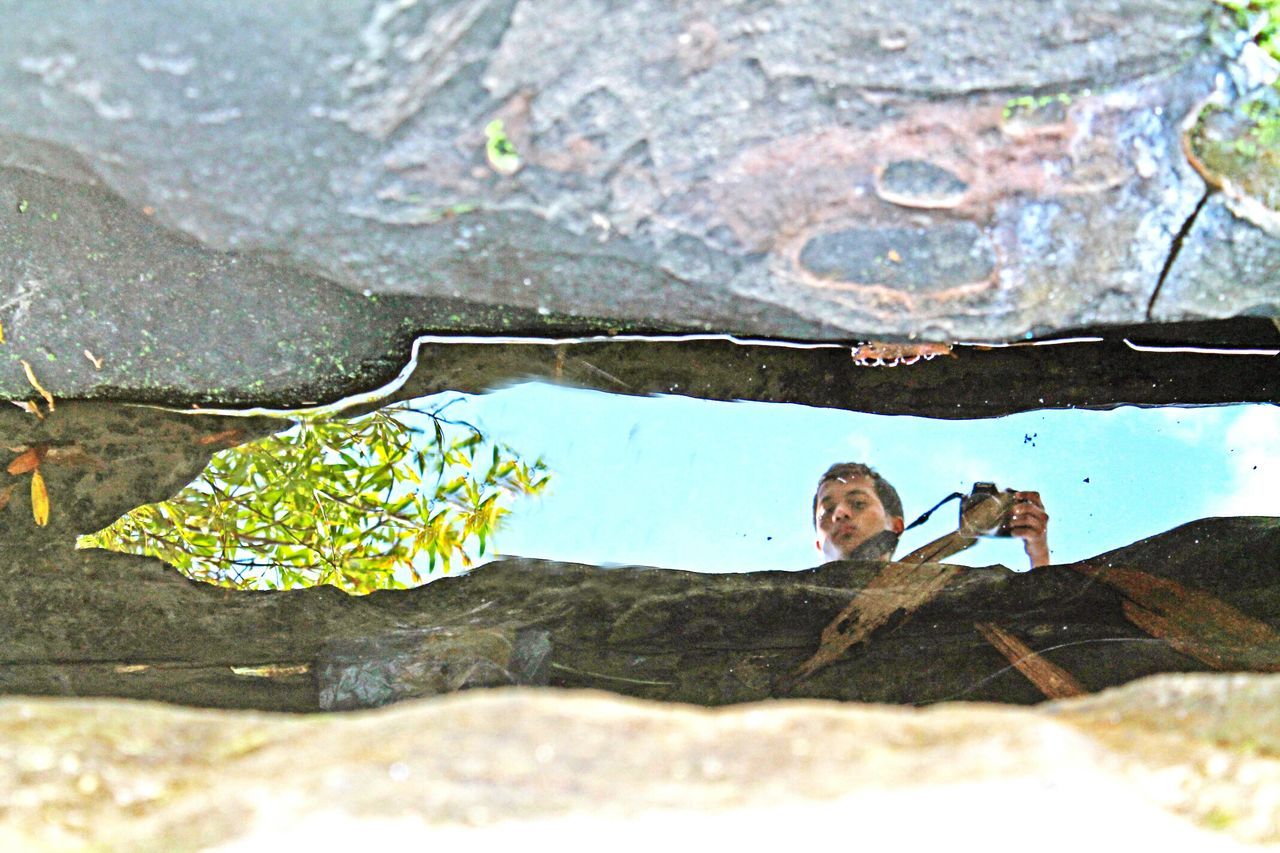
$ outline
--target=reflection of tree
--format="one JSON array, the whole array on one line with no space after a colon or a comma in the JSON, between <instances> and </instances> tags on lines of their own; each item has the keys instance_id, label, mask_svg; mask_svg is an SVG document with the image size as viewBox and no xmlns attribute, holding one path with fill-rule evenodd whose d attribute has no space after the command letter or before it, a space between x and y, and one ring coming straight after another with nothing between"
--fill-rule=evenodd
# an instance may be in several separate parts
<instances>
[{"instance_id":1,"label":"reflection of tree","mask_svg":"<svg viewBox=\"0 0 1280 853\"><path fill-rule=\"evenodd\" d=\"M474 539L482 556L513 495L541 493L550 479L541 460L527 465L508 447L490 442L474 426L442 418L443 407L429 412L399 404L356 419L300 423L288 431L216 454L199 479L169 501L139 507L99 532L81 538L76 545L159 557L192 578L239 588L282 588L332 583L353 594L404 586L397 573L420 582L424 562L429 573L439 565L446 573L455 559L470 567L469 543Z\"/></svg>"}]
</instances>

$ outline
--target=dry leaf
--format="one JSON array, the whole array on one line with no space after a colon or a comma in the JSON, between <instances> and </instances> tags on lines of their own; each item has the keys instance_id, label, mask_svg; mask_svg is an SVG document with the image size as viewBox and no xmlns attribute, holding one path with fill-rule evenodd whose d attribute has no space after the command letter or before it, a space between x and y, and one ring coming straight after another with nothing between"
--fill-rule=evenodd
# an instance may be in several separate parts
<instances>
[{"instance_id":1,"label":"dry leaf","mask_svg":"<svg viewBox=\"0 0 1280 853\"><path fill-rule=\"evenodd\" d=\"M205 446L224 443L230 446L237 444L245 437L245 433L243 429L239 428L233 428L218 433L202 436L196 440L197 445Z\"/></svg>"},{"instance_id":2,"label":"dry leaf","mask_svg":"<svg viewBox=\"0 0 1280 853\"><path fill-rule=\"evenodd\" d=\"M77 445L50 447L47 452L43 464L90 467L101 469L105 467L101 460L85 452L83 448Z\"/></svg>"},{"instance_id":3,"label":"dry leaf","mask_svg":"<svg viewBox=\"0 0 1280 853\"><path fill-rule=\"evenodd\" d=\"M1043 695L1050 699L1060 699L1084 695L1088 692L1069 672L1043 658L1010 632L994 623L975 623L975 627L983 637L1040 690Z\"/></svg>"},{"instance_id":4,"label":"dry leaf","mask_svg":"<svg viewBox=\"0 0 1280 853\"><path fill-rule=\"evenodd\" d=\"M908 616L937 596L954 576L962 571L962 567L934 562L909 563L904 561L887 563L821 633L819 649L793 673L790 683L791 687L842 657L850 647L866 640L876 630L896 616ZM922 549L909 556L913 557L921 553Z\"/></svg>"},{"instance_id":5,"label":"dry leaf","mask_svg":"<svg viewBox=\"0 0 1280 853\"><path fill-rule=\"evenodd\" d=\"M1072 569L1112 587L1124 597L1122 608L1124 615L1138 627L1152 636L1162 639L1174 649L1215 669L1231 671L1280 672L1280 634L1267 623L1252 617L1206 591L1134 569L1122 567L1073 564Z\"/></svg>"},{"instance_id":6,"label":"dry leaf","mask_svg":"<svg viewBox=\"0 0 1280 853\"><path fill-rule=\"evenodd\" d=\"M45 526L48 522L50 509L49 498L43 477L38 469L33 471L31 489L32 510L35 522L39 526Z\"/></svg>"},{"instance_id":7,"label":"dry leaf","mask_svg":"<svg viewBox=\"0 0 1280 853\"><path fill-rule=\"evenodd\" d=\"M39 383L35 376L31 365L25 360L20 361L23 367L29 382L35 389L46 401L51 413L55 408L54 397Z\"/></svg>"},{"instance_id":8,"label":"dry leaf","mask_svg":"<svg viewBox=\"0 0 1280 853\"><path fill-rule=\"evenodd\" d=\"M4 324L0 323L0 344L3 344L5 341L4 334L3 325Z\"/></svg>"},{"instance_id":9,"label":"dry leaf","mask_svg":"<svg viewBox=\"0 0 1280 853\"><path fill-rule=\"evenodd\" d=\"M42 446L36 446L28 449L10 462L6 470L11 475L16 476L33 471L40 465L46 453L46 448Z\"/></svg>"},{"instance_id":10,"label":"dry leaf","mask_svg":"<svg viewBox=\"0 0 1280 853\"><path fill-rule=\"evenodd\" d=\"M887 254L888 259L892 262L897 263L901 263L902 259L901 255L894 249L890 249Z\"/></svg>"},{"instance_id":11,"label":"dry leaf","mask_svg":"<svg viewBox=\"0 0 1280 853\"><path fill-rule=\"evenodd\" d=\"M853 362L861 366L895 366L900 364L911 365L922 359L928 361L940 356L956 357L951 344L929 343L902 344L882 342L869 342L854 347L852 351Z\"/></svg>"},{"instance_id":12,"label":"dry leaf","mask_svg":"<svg viewBox=\"0 0 1280 853\"><path fill-rule=\"evenodd\" d=\"M43 420L44 416L34 402L23 400L12 400L12 404L36 416L38 419Z\"/></svg>"},{"instance_id":13,"label":"dry leaf","mask_svg":"<svg viewBox=\"0 0 1280 853\"><path fill-rule=\"evenodd\" d=\"M7 505L11 499L17 485L16 483L10 485L4 489L0 489L0 510L3 510Z\"/></svg>"},{"instance_id":14,"label":"dry leaf","mask_svg":"<svg viewBox=\"0 0 1280 853\"><path fill-rule=\"evenodd\" d=\"M84 356L94 365L95 369L101 370L103 364L103 359L96 357L90 350L86 349L83 352Z\"/></svg>"},{"instance_id":15,"label":"dry leaf","mask_svg":"<svg viewBox=\"0 0 1280 853\"><path fill-rule=\"evenodd\" d=\"M231 666L231 670L235 675L251 677L276 678L308 674L311 670L310 664L305 663L296 665L280 664L269 664L257 666Z\"/></svg>"}]
</instances>

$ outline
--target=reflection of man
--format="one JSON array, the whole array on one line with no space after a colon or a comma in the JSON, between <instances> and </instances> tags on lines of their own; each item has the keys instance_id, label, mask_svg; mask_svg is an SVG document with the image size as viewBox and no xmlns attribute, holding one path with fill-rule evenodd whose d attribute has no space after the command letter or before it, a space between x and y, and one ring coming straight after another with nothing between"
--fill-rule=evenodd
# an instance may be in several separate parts
<instances>
[{"instance_id":1,"label":"reflection of man","mask_svg":"<svg viewBox=\"0 0 1280 853\"><path fill-rule=\"evenodd\" d=\"M817 547L828 559L890 560L904 526L902 503L895 488L868 466L860 463L837 463L820 478L813 505ZM1036 492L1018 492L1009 516L1012 535L1022 539L1032 567L1048 565L1050 557L1047 542L1047 525L1049 518Z\"/></svg>"}]
</instances>

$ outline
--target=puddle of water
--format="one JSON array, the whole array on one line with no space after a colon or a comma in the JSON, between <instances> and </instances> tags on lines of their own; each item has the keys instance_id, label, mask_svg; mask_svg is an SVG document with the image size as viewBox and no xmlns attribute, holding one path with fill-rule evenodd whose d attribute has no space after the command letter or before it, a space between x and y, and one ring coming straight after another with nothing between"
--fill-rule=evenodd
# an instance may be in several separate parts
<instances>
[{"instance_id":1,"label":"puddle of water","mask_svg":"<svg viewBox=\"0 0 1280 853\"><path fill-rule=\"evenodd\" d=\"M198 479L171 500L139 507L105 529L79 539L76 547L98 547L159 557L193 578L247 588L290 588L330 583L355 593L420 584L434 572L447 573L455 564L467 568L487 555L491 536L508 512L512 496L540 494L549 480L541 460L527 460L449 412L463 400L423 400L391 405L355 419L305 420L282 432L217 453Z\"/></svg>"},{"instance_id":2,"label":"puddle of water","mask_svg":"<svg viewBox=\"0 0 1280 853\"><path fill-rule=\"evenodd\" d=\"M355 592L417 583L506 554L609 566L642 565L711 572L808 569L827 560L816 547L812 503L819 476L834 462L868 462L900 492L907 522L952 492L968 492L976 481L1039 493L1049 514L1048 542L1055 564L1081 560L1204 516L1280 515L1280 408L1267 405L1144 409L1036 411L983 421L948 421L764 403L720 403L681 397L628 397L531 382L483 395L442 394L401 404L363 418L306 424L256 443L225 451L178 500L142 508L80 544L159 555L194 577L245 586L282 587L329 581ZM1028 569L1029 561L1019 538L987 538L949 562ZM954 503L903 536L895 553L900 556L956 528Z\"/></svg>"}]
</instances>

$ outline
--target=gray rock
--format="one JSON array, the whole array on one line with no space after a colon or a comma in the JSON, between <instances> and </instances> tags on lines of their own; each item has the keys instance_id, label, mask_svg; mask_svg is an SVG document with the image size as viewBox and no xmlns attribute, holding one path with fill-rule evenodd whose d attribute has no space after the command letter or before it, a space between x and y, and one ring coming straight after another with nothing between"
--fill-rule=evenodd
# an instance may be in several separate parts
<instances>
[{"instance_id":1,"label":"gray rock","mask_svg":"<svg viewBox=\"0 0 1280 853\"><path fill-rule=\"evenodd\" d=\"M163 228L98 186L64 180L26 169L0 168L0 246L0 296L7 343L1 356L4 380L0 392L13 396L32 393L19 361L31 362L40 382L61 397L107 388L122 389L135 399L185 395L208 399L251 392L271 396L285 390L307 388L321 396L347 386L367 371L392 368L406 339L400 319L378 312L376 304L327 280L255 255L217 251Z\"/></svg>"},{"instance_id":2,"label":"gray rock","mask_svg":"<svg viewBox=\"0 0 1280 853\"><path fill-rule=\"evenodd\" d=\"M889 164L879 173L876 192L883 199L906 207L933 208L944 208L957 206L969 186L950 170L922 160L899 160Z\"/></svg>"},{"instance_id":3,"label":"gray rock","mask_svg":"<svg viewBox=\"0 0 1280 853\"><path fill-rule=\"evenodd\" d=\"M995 263L991 246L979 229L971 223L939 225L930 229L887 228L883 229L850 229L816 236L801 249L800 263L806 270L826 278L923 294L959 286L983 283L993 275Z\"/></svg>"},{"instance_id":4,"label":"gray rock","mask_svg":"<svg viewBox=\"0 0 1280 853\"><path fill-rule=\"evenodd\" d=\"M1234 216L1221 196L1210 197L1196 217L1185 237L1152 307L1152 317L1157 320L1191 315L1212 318L1246 315L1280 317L1280 241L1252 223ZM1233 282L1230 290L1215 286L1222 281Z\"/></svg>"},{"instance_id":5,"label":"gray rock","mask_svg":"<svg viewBox=\"0 0 1280 853\"><path fill-rule=\"evenodd\" d=\"M329 644L322 650L315 670L320 708L324 710L345 710L378 706L411 697L422 697L478 687L495 687L521 683L519 670L512 672L512 660L515 644L514 632L489 627L481 629L440 628L398 633L369 638L348 639ZM545 644L545 632L540 632Z\"/></svg>"},{"instance_id":6,"label":"gray rock","mask_svg":"<svg viewBox=\"0 0 1280 853\"><path fill-rule=\"evenodd\" d=\"M251 398L258 386L314 389L371 381L416 330L569 331L622 326L816 338L1008 339L1060 329L1143 322L1175 239L1205 192L1180 150L1180 122L1210 90L1227 60L1210 40L1202 3L1192 1L1071 3L990 13L982 2L876 3L852 17L824 0L767 9L736 5L632 3L600 15L595 3L489 0L479 3L359 3L320 14L306 4L154 3L121 17L111 6L15 5L0 41L0 162L64 182L19 218L13 172L0 211L0 316L20 358L52 354L54 393L150 394L173 386L230 400ZM850 232L949 233L971 233L994 268L982 282L957 285L945 266L909 292L842 277L866 271L825 265L823 277L805 269L826 236ZM1229 280L1203 275L1197 288L1170 287L1159 303L1162 319L1202 316L1204 300L1269 310ZM498 172L485 160L486 126L500 118L520 166ZM95 377L80 351L111 343L116 376ZM76 241L124 248L88 264ZM3 394L23 387L12 363L0 380ZM934 254L929 241L897 249L906 258ZM86 183L100 184L95 204L74 200ZM144 312L130 323L114 301Z\"/></svg>"}]
</instances>

